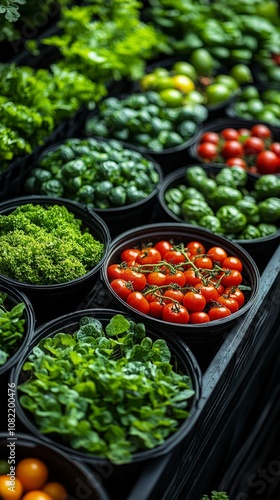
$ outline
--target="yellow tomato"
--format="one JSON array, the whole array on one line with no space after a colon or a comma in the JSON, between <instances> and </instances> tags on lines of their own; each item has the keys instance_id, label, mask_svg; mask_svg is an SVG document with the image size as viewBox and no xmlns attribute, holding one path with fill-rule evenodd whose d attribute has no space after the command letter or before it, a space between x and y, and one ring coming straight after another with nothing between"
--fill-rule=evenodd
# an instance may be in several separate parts
<instances>
[{"instance_id":1,"label":"yellow tomato","mask_svg":"<svg viewBox=\"0 0 280 500\"><path fill-rule=\"evenodd\" d=\"M44 486L43 491L51 496L53 500L66 500L67 498L67 491L65 487L61 484L57 482L49 482Z\"/></svg>"},{"instance_id":2,"label":"yellow tomato","mask_svg":"<svg viewBox=\"0 0 280 500\"><path fill-rule=\"evenodd\" d=\"M16 467L16 476L21 482L25 491L35 490L42 488L45 484L48 478L48 471L47 467L44 462L37 458L30 457L21 460Z\"/></svg>"},{"instance_id":3,"label":"yellow tomato","mask_svg":"<svg viewBox=\"0 0 280 500\"><path fill-rule=\"evenodd\" d=\"M0 496L1 500L20 500L23 492L23 487L19 479L15 478L14 480L9 478L11 477L7 475L1 475L0 478Z\"/></svg>"},{"instance_id":4,"label":"yellow tomato","mask_svg":"<svg viewBox=\"0 0 280 500\"><path fill-rule=\"evenodd\" d=\"M175 88L181 91L186 94L195 89L195 85L193 81L189 77L185 75L177 74L172 77L172 79L174 83L174 88Z\"/></svg>"}]
</instances>

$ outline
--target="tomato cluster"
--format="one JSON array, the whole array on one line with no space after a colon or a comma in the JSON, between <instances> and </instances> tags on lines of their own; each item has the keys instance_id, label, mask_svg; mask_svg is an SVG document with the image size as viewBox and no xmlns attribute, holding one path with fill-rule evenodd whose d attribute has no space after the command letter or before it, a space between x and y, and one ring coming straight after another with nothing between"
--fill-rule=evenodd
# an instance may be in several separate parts
<instances>
[{"instance_id":1,"label":"tomato cluster","mask_svg":"<svg viewBox=\"0 0 280 500\"><path fill-rule=\"evenodd\" d=\"M261 174L276 174L280 172L280 143L273 140L272 132L269 127L260 123L248 128L245 127L237 129L230 127L225 128L218 132L209 131L202 134L197 149L197 153L203 161L208 162L222 163L230 166L237 165L254 173Z\"/></svg>"},{"instance_id":2,"label":"tomato cluster","mask_svg":"<svg viewBox=\"0 0 280 500\"><path fill-rule=\"evenodd\" d=\"M245 298L242 288L243 279L242 272L243 266L241 260L228 254L222 247L217 246L207 249L200 241L192 241L175 245L167 240L160 240L156 244L151 243L140 248L126 248L121 253L119 263L110 264L107 269L107 274L111 287L118 296L134 309L143 314L172 323L191 324L205 323L229 316L243 306Z\"/></svg>"},{"instance_id":3,"label":"tomato cluster","mask_svg":"<svg viewBox=\"0 0 280 500\"><path fill-rule=\"evenodd\" d=\"M0 498L3 500L67 500L67 490L61 483L53 481L49 481L49 470L45 463L40 459L32 457L22 459L18 462L15 468L15 471L11 471L9 465L3 461L1 461L1 473L6 472L0 475Z\"/></svg>"}]
</instances>

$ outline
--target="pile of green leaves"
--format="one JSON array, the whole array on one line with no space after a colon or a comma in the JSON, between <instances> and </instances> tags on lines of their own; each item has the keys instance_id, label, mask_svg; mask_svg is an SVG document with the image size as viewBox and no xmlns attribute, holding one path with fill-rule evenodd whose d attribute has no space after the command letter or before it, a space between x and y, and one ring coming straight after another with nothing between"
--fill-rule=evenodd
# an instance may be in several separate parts
<instances>
[{"instance_id":1,"label":"pile of green leaves","mask_svg":"<svg viewBox=\"0 0 280 500\"><path fill-rule=\"evenodd\" d=\"M31 283L35 285L44 285L68 282L84 275L96 266L100 261L104 252L104 244L94 238L87 228L83 227L81 219L77 219L64 205L42 206L38 204L27 203L18 207L7 215L0 215L0 273L20 282Z\"/></svg>"},{"instance_id":2,"label":"pile of green leaves","mask_svg":"<svg viewBox=\"0 0 280 500\"><path fill-rule=\"evenodd\" d=\"M73 71L63 70L54 65L49 70L43 69L36 70L26 66L17 66L13 64L3 66L0 70L0 113L1 119L0 138L0 172L4 170L13 158L31 152L34 147L43 143L45 139L61 121L72 116L77 109L84 103L100 98L102 94L102 89L83 75Z\"/></svg>"},{"instance_id":3,"label":"pile of green leaves","mask_svg":"<svg viewBox=\"0 0 280 500\"><path fill-rule=\"evenodd\" d=\"M100 321L94 318L85 316L80 321L78 330L74 334L58 333L52 337L42 339L29 356L23 367L23 371L30 371L30 378L19 386L21 405L31 413L40 432L48 434L75 449L108 458L112 462L118 464L129 462L133 453L147 449L151 449L163 443L189 415L189 404L194 392L189 375L177 373L171 363L171 353L167 344L163 339L153 340L147 336L144 324L131 321L116 313L104 327Z\"/></svg>"},{"instance_id":4,"label":"pile of green leaves","mask_svg":"<svg viewBox=\"0 0 280 500\"><path fill-rule=\"evenodd\" d=\"M254 60L259 61L269 57L271 53L280 53L279 29L280 23L280 17L279 4L274 0L269 0L264 4L263 0L222 0L210 2L206 0L149 0L148 17L162 33L168 36L168 40L171 54L180 52L186 55L196 48L201 47L207 48L215 58L220 59L222 63L231 65L238 62L249 64Z\"/></svg>"},{"instance_id":5,"label":"pile of green leaves","mask_svg":"<svg viewBox=\"0 0 280 500\"><path fill-rule=\"evenodd\" d=\"M8 294L0 291L0 366L4 365L10 357L16 350L19 346L25 332L25 319L23 316L25 308L25 303L19 303L10 309L7 307L7 300Z\"/></svg>"},{"instance_id":6,"label":"pile of green leaves","mask_svg":"<svg viewBox=\"0 0 280 500\"><path fill-rule=\"evenodd\" d=\"M113 0L103 1L89 0L86 6L74 6L70 8L62 8L61 19L57 24L63 33L43 40L44 44L50 45L58 48L63 59L58 63L61 68L69 68L88 76L92 81L106 84L112 80L118 80L124 77L139 79L144 73L145 60L154 56L155 52L160 51L160 47L165 38L153 26L142 21L140 14L141 3L136 0Z\"/></svg>"}]
</instances>

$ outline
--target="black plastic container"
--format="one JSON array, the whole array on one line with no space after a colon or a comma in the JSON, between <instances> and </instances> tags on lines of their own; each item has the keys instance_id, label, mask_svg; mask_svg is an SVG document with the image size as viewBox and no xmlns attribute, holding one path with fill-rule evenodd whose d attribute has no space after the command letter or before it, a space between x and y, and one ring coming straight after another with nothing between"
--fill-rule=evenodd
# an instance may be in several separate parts
<instances>
[{"instance_id":1,"label":"black plastic container","mask_svg":"<svg viewBox=\"0 0 280 500\"><path fill-rule=\"evenodd\" d=\"M198 146L200 142L202 135L207 132L213 132L220 133L223 129L228 128L240 129L241 128L250 128L255 125L260 124L265 124L264 121L252 119L253 120L246 120L236 116L235 117L231 116L211 121L204 125L196 135L192 144L189 149L189 153L192 159L192 161L196 161L217 166L223 167L227 166L226 161L222 162L211 161L207 161L200 157L197 151ZM279 142L280 138L280 128L274 126L270 124L269 125L272 135L273 141ZM250 175L257 177L261 175L256 172L250 172ZM274 175L280 175L279 173Z\"/></svg>"},{"instance_id":2,"label":"black plastic container","mask_svg":"<svg viewBox=\"0 0 280 500\"><path fill-rule=\"evenodd\" d=\"M27 350L32 339L34 334L35 324L35 318L34 311L32 305L30 301L25 294L18 290L5 284L1 283L0 279L0 292L8 295L4 303L5 308L9 310L9 311L19 303L23 303L25 306L23 317L25 321L25 332L23 337L20 342L18 342L16 350L11 355L8 359L5 364L0 366L0 377L1 381L8 378L8 375L12 367L17 363L19 359Z\"/></svg>"},{"instance_id":3,"label":"black plastic container","mask_svg":"<svg viewBox=\"0 0 280 500\"><path fill-rule=\"evenodd\" d=\"M162 331L171 331L180 337L192 348L193 345L204 347L212 343L217 344L227 333L232 326L242 318L246 311L248 311L255 301L258 294L260 278L259 271L254 261L248 253L240 246L235 244L222 236L215 235L206 229L181 223L156 223L142 226L132 231L127 231L121 234L111 242L109 251L101 270L101 278L114 303L120 308L133 316L140 321L144 318L147 325L162 329ZM221 246L230 255L238 257L243 262L243 269L242 273L244 282L252 288L247 296L244 306L234 313L222 319L200 324L185 324L171 323L142 314L130 306L115 293L111 286L107 274L107 269L109 265L120 262L120 256L122 251L127 248L132 248L142 244L155 243L161 240L171 240L176 244L182 242L185 244L192 240L199 241L207 248L214 246Z\"/></svg>"},{"instance_id":4,"label":"black plastic container","mask_svg":"<svg viewBox=\"0 0 280 500\"><path fill-rule=\"evenodd\" d=\"M123 231L135 227L135 220L139 224L144 223L151 215L157 203L157 195L159 187L163 179L163 172L160 166L153 158L146 154L142 154L143 157L153 163L154 169L157 174L159 179L158 183L154 188L151 193L146 196L143 200L120 207L112 207L104 209L96 208L91 208L107 225L109 229L111 237L116 236L120 231L120 227ZM32 170L38 166L40 162L48 153L56 150L60 145L65 143L65 140L56 143L43 150L37 161L32 163L26 171L25 181L29 175L32 175ZM119 143L128 150L136 151L138 150L134 147L123 143L120 141L113 140ZM92 138L98 142L107 143L111 140L109 139L103 139L99 137ZM20 195L26 196L28 194L21 191ZM73 139L72 136L69 140Z\"/></svg>"},{"instance_id":5,"label":"black plastic container","mask_svg":"<svg viewBox=\"0 0 280 500\"><path fill-rule=\"evenodd\" d=\"M265 266L279 244L280 236L280 226L276 232L268 236L248 240L240 239L232 239L233 242L241 246L250 254L261 269ZM161 184L158 194L159 208L159 215L162 220L166 222L170 221L182 223L183 219L178 216L169 209L165 201L165 194L168 189L173 188L181 184L186 183L185 176L186 170L192 165L179 169L165 177L165 178ZM220 166L209 164L210 165L200 164L195 164L205 169L207 173L215 175L221 170ZM246 186L249 190L253 190L256 179L256 177L248 173L248 181Z\"/></svg>"},{"instance_id":6,"label":"black plastic container","mask_svg":"<svg viewBox=\"0 0 280 500\"><path fill-rule=\"evenodd\" d=\"M146 333L152 340L161 339L166 340L172 356L171 362L178 372L189 376L195 393L190 399L188 408L189 416L179 427L177 431L169 436L164 443L154 448L134 453L131 461L120 465L115 465L103 457L76 450L65 444L59 438L45 435L38 430L32 416L21 406L19 398L22 393L16 392L15 398L16 402L16 414L23 425L33 434L45 443L55 446L77 461L86 463L98 470L106 469L110 470L110 481L125 479L126 474L130 475L138 472L143 464L157 457L168 454L184 440L184 442L191 438L201 391L201 371L195 357L183 342L172 335L172 328L169 334L158 329L147 326ZM123 314L128 319L136 320L132 316L113 309L97 309L80 310L57 318L37 329L32 343L27 353L22 357L12 373L10 379L16 386L29 379L30 373L22 370L23 365L29 355L41 339L51 337L60 332L71 334L78 330L80 319L85 316L94 317L106 325L115 314Z\"/></svg>"},{"instance_id":7,"label":"black plastic container","mask_svg":"<svg viewBox=\"0 0 280 500\"><path fill-rule=\"evenodd\" d=\"M20 460L27 458L35 458L43 461L46 465L49 472L48 481L53 481L58 482L66 488L68 494L66 498L78 500L109 500L108 494L100 483L100 478L91 471L88 467L73 460L59 449L53 445L44 443L36 437L26 433L16 433L15 450L11 447L13 439L8 433L0 432L0 459L5 461L15 459L17 465ZM14 466L14 462L10 463Z\"/></svg>"},{"instance_id":8,"label":"black plastic container","mask_svg":"<svg viewBox=\"0 0 280 500\"><path fill-rule=\"evenodd\" d=\"M83 227L87 227L95 238L104 244L104 253L102 258L98 264L90 271L83 276L68 282L49 285L35 285L17 281L1 274L0 281L5 285L25 293L32 303L35 313L36 320L40 323L51 319L61 314L64 314L73 310L93 288L97 281L101 267L107 255L110 239L110 234L107 226L103 220L91 210L86 209L80 204L60 198L50 198L46 196L30 196L28 197L14 198L0 205L0 215L8 215L19 206L31 203L44 206L59 205L63 205L79 219L83 222Z\"/></svg>"}]
</instances>

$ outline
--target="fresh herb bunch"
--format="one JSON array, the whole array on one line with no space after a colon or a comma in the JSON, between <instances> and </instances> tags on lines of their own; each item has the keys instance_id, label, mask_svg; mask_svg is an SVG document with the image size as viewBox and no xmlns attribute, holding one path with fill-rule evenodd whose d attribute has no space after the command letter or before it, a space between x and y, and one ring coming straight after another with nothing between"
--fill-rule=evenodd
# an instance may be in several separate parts
<instances>
[{"instance_id":1,"label":"fresh herb bunch","mask_svg":"<svg viewBox=\"0 0 280 500\"><path fill-rule=\"evenodd\" d=\"M63 70L52 64L50 70L42 69L36 70L26 66L17 66L13 64L3 65L0 71L0 103L1 125L0 133L1 137L0 146L0 172L4 170L13 158L31 152L34 147L43 143L45 139L61 121L72 116L81 105L100 98L105 90L98 85L92 82L85 76L74 71Z\"/></svg>"},{"instance_id":2,"label":"fresh herb bunch","mask_svg":"<svg viewBox=\"0 0 280 500\"><path fill-rule=\"evenodd\" d=\"M0 291L0 366L4 365L18 347L22 339L25 332L25 319L23 316L25 308L25 303L17 303L12 309L9 309L7 305L7 300L8 294Z\"/></svg>"},{"instance_id":3,"label":"fresh herb bunch","mask_svg":"<svg viewBox=\"0 0 280 500\"><path fill-rule=\"evenodd\" d=\"M181 422L189 416L189 403L194 393L189 375L178 373L171 363L171 353L167 344L162 338L154 341L146 335L145 325L128 320L122 314L115 314L105 326L97 319L85 316L80 320L78 329L74 334L58 333L51 338L42 339L34 348L22 370L31 372L31 377L19 387L21 405L32 414L40 432L54 436L73 448L107 458L114 463L119 464L129 462L134 452L153 448L163 443L166 438L177 430Z\"/></svg>"},{"instance_id":4,"label":"fresh herb bunch","mask_svg":"<svg viewBox=\"0 0 280 500\"><path fill-rule=\"evenodd\" d=\"M150 24L144 23L141 19L140 12L141 4L136 0L109 0L105 2L98 2L91 0L84 6L74 6L70 8L63 8L58 26L62 30L62 34L45 39L41 43L57 47L61 54L62 58L58 65L62 68L69 68L78 71L87 76L93 81L105 84L113 79L118 80L124 77L138 79L144 74L145 60L154 57L156 51L160 51L161 44L164 43L165 37Z\"/></svg>"},{"instance_id":5,"label":"fresh herb bunch","mask_svg":"<svg viewBox=\"0 0 280 500\"><path fill-rule=\"evenodd\" d=\"M78 219L64 206L55 205L45 207L28 203L18 207L8 215L0 215L0 273L18 281L38 285L43 285L67 282L82 276L96 266L102 258L104 250L104 244L94 238L87 228L83 228L82 221Z\"/></svg>"}]
</instances>

